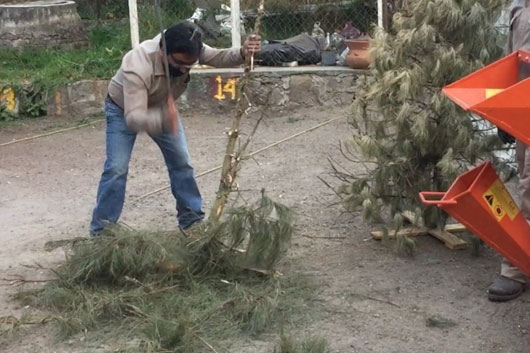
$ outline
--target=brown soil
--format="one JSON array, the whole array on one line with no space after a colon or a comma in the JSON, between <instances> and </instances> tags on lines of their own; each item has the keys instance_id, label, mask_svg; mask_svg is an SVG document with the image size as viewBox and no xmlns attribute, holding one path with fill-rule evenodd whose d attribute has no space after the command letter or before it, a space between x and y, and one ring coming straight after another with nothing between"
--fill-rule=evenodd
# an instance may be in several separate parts
<instances>
[{"instance_id":1,"label":"brown soil","mask_svg":"<svg viewBox=\"0 0 530 353\"><path fill-rule=\"evenodd\" d=\"M348 125L343 119L264 152L244 165L239 181L241 189L257 191L247 196L252 199L263 186L272 198L283 201L297 212L298 233L288 260L294 270L310 274L323 284L318 295L321 315L298 326L299 333L314 333L328 338L332 352L346 353L373 352L384 353L447 352L530 353L530 295L528 291L518 299L504 304L490 303L486 297L486 289L499 271L499 257L488 248L477 258L467 250L451 251L437 240L427 236L418 238L416 257L398 257L391 245L372 240L369 234L370 227L357 215L346 214L331 192L317 177L327 177L329 156L338 156L337 141L349 139ZM86 234L105 153L103 122L93 126L16 144L0 147L0 270L4 279L19 275L34 279L47 278L47 272L35 265L50 266L65 259L61 249L45 253L44 243ZM139 136L133 153L127 195L122 221L134 228L176 229L174 201L168 190L138 202L139 197L168 183L162 156L147 136ZM184 116L191 154L198 173L219 165L225 145L224 132L230 123L230 116L202 115ZM106 352L105 346L89 347L77 338L56 344L50 326L35 326L11 337L0 352ZM345 114L344 109L306 111L272 117L262 126L251 151L337 116ZM66 122L48 119L35 124L21 125L0 130L0 143L42 132L47 125L60 126ZM19 316L34 309L21 307L9 297L20 288L10 285L0 286L0 316ZM198 179L208 210L218 184L219 172ZM276 338L268 337L248 348L233 352L271 352ZM427 319L440 316L457 324L449 328L428 327Z\"/></svg>"}]
</instances>

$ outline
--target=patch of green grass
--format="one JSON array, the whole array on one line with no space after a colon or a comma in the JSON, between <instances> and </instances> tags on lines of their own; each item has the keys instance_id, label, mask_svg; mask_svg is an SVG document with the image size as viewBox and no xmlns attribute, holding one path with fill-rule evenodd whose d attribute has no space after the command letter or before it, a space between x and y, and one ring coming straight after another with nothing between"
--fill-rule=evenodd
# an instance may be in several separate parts
<instances>
[{"instance_id":1,"label":"patch of green grass","mask_svg":"<svg viewBox=\"0 0 530 353\"><path fill-rule=\"evenodd\" d=\"M67 83L87 79L110 79L119 67L124 54L131 49L130 34L130 29L128 21L117 20L113 21L101 21L87 22L87 28L89 43L88 48L66 50L52 49L1 49L0 54L0 83L17 84L27 82L33 83L37 82L47 87L55 87ZM152 6L146 6L139 9L140 17L140 39L144 40L152 38L158 34L160 29L158 19ZM164 13L162 20L164 28L183 20L189 14L183 13L181 19L173 14Z\"/></svg>"},{"instance_id":2,"label":"patch of green grass","mask_svg":"<svg viewBox=\"0 0 530 353\"><path fill-rule=\"evenodd\" d=\"M46 114L48 95L58 87L74 82L86 79L110 79L120 67L122 58L131 48L129 23L120 19L112 21L101 21L87 22L87 30L89 41L87 48L73 49L48 49L44 48L8 49L3 48L0 52L0 87L14 87L19 103L19 111L17 115L10 114L0 108L0 122L13 120L21 116L26 117L38 117ZM144 40L152 38L159 33L159 23L152 6L147 6L140 9L140 39ZM183 20L165 12L162 19L164 28Z\"/></svg>"},{"instance_id":3,"label":"patch of green grass","mask_svg":"<svg viewBox=\"0 0 530 353\"><path fill-rule=\"evenodd\" d=\"M90 33L90 47L85 49L65 50L39 49L25 49L21 50L7 49L0 51L0 76L3 83L14 84L37 82L47 87L55 87L70 82L91 78L110 78L120 65L123 54L129 49L129 37L126 24L101 24L94 27Z\"/></svg>"},{"instance_id":4,"label":"patch of green grass","mask_svg":"<svg viewBox=\"0 0 530 353\"><path fill-rule=\"evenodd\" d=\"M0 104L0 124L4 123L5 122L10 122L16 120L17 118L16 114L13 113L6 109L4 105Z\"/></svg>"},{"instance_id":5,"label":"patch of green grass","mask_svg":"<svg viewBox=\"0 0 530 353\"><path fill-rule=\"evenodd\" d=\"M41 49L4 49L0 51L0 88L8 86L14 89L19 102L19 110L17 115L10 115L0 112L0 121L6 121L21 117L38 117L47 114L48 97L58 86L85 79L110 79L120 65L122 56L129 48L129 35L127 25L116 23L100 23L92 28L89 35L90 41L89 47L83 49L67 50Z\"/></svg>"}]
</instances>

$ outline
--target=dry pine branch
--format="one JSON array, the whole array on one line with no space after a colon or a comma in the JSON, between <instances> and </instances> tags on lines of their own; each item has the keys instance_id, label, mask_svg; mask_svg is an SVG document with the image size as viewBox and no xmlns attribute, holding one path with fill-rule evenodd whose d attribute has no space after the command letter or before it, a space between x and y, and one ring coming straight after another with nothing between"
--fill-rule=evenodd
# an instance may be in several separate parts
<instances>
[{"instance_id":1,"label":"dry pine branch","mask_svg":"<svg viewBox=\"0 0 530 353\"><path fill-rule=\"evenodd\" d=\"M247 55L246 60L244 73L240 80L239 92L235 116L233 120L231 129L228 133L228 142L222 168L220 184L215 201L209 216L209 221L218 221L222 214L236 178L238 168L241 158L236 156L235 149L239 137L241 120L248 110L250 104L244 99L244 95L249 79L249 75L251 71L251 61L253 61L253 55ZM259 34L262 20L264 13L264 0L260 0L260 4L258 10L258 15L255 23L254 34Z\"/></svg>"}]
</instances>

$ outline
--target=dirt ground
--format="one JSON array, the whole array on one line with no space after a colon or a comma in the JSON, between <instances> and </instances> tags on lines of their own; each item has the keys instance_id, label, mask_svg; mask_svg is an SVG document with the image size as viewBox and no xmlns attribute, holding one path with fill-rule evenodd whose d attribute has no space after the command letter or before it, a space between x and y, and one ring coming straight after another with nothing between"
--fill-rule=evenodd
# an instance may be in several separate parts
<instances>
[{"instance_id":1,"label":"dirt ground","mask_svg":"<svg viewBox=\"0 0 530 353\"><path fill-rule=\"evenodd\" d=\"M488 302L485 290L499 271L499 257L487 248L480 257L474 257L469 250L450 250L437 240L427 236L417 238L417 255L411 258L397 255L391 245L372 240L369 233L370 228L358 215L346 214L331 192L317 177L327 177L328 168L327 157L339 155L337 143L349 137L346 121L342 119L266 151L244 165L239 181L244 197L255 198L261 188L265 188L270 196L292 207L297 213L297 234L288 260L292 270L310 274L322 284L317 297L320 313L297 327L301 334L318 334L328 339L332 352L343 353L479 352L496 353L530 353L530 291L511 303L499 304ZM5 278L21 275L32 280L46 278L46 272L35 265L49 266L64 260L63 250L45 252L45 242L88 234L88 225L105 154L103 122L88 127L0 148L0 277ZM139 197L167 184L167 174L160 152L147 136L139 136L131 162L126 202L121 221L134 228L152 228L170 230L176 229L174 200L167 190L139 201ZM191 153L197 174L220 164L225 144L225 134L232 117L224 115L188 114L183 117ZM345 113L345 109L325 109L277 114L267 120L258 133L250 150L254 150ZM87 346L78 338L55 344L50 326L34 326L0 348L0 352L106 352L105 346ZM75 119L68 120L42 120L38 124L18 125L0 130L0 143L39 133L54 126L72 124ZM0 316L13 315L17 317L33 309L20 307L9 298L19 288L2 282L0 289ZM198 179L208 210L218 184L219 172ZM275 337L266 337L234 352L271 352ZM433 317L445 318L457 324L448 328L429 327L427 320Z\"/></svg>"}]
</instances>

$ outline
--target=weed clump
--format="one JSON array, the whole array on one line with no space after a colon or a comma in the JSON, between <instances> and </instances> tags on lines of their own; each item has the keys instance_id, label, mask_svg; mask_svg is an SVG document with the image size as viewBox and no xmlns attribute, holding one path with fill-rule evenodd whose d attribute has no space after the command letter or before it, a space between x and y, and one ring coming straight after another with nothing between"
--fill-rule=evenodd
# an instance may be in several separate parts
<instances>
[{"instance_id":1,"label":"weed clump","mask_svg":"<svg viewBox=\"0 0 530 353\"><path fill-rule=\"evenodd\" d=\"M274 351L274 353L325 353L329 351L327 342L324 338L320 337L307 337L301 340L296 340L289 336L282 334L279 345Z\"/></svg>"}]
</instances>

